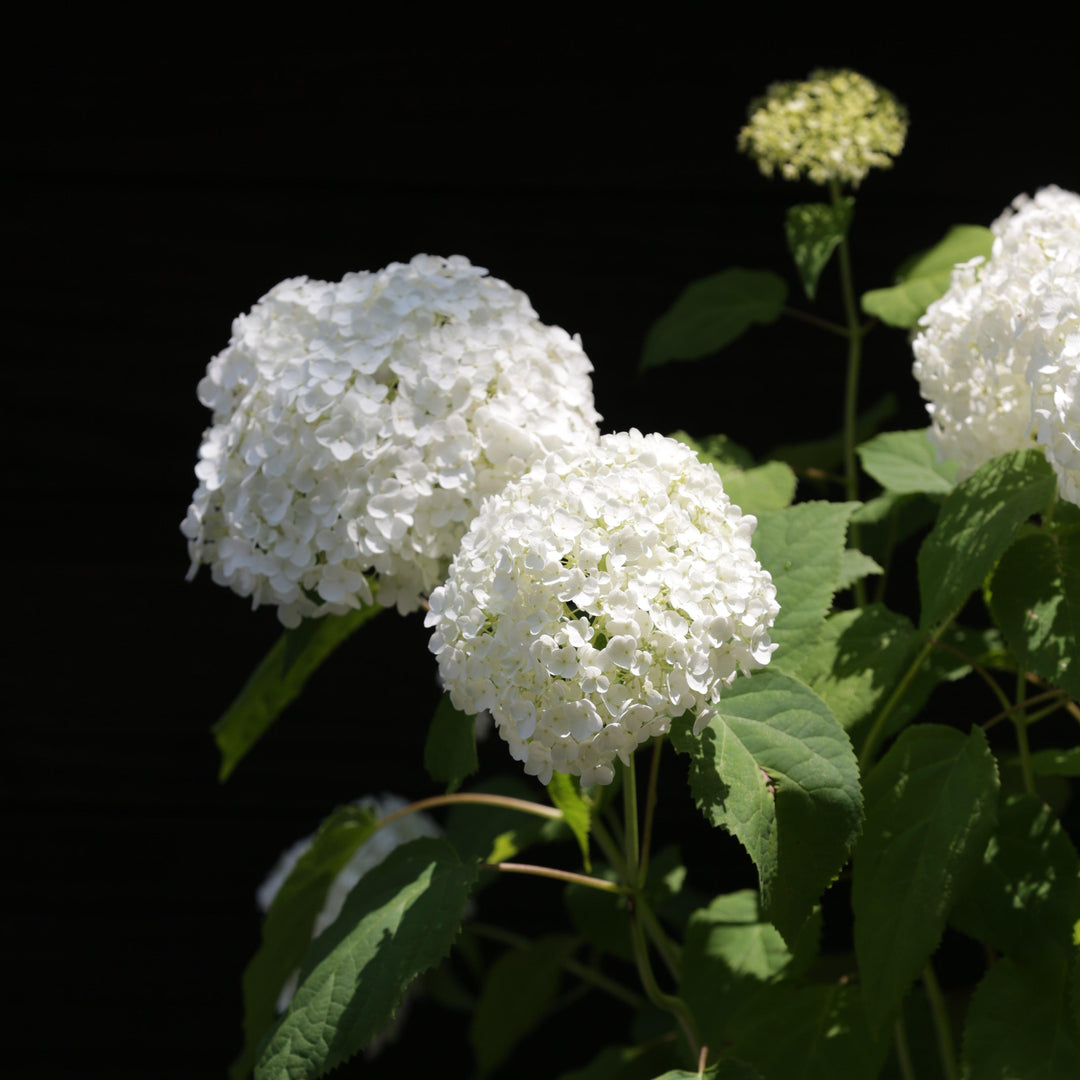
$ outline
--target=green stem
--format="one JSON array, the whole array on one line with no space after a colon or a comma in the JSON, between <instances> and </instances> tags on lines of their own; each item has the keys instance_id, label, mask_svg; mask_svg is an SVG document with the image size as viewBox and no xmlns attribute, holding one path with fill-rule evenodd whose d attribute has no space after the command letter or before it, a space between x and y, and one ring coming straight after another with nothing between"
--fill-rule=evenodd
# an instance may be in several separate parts
<instances>
[{"instance_id":1,"label":"green stem","mask_svg":"<svg viewBox=\"0 0 1080 1080\"><path fill-rule=\"evenodd\" d=\"M652 967L642 917L648 906L640 892L641 885L637 884L639 876L639 849L636 778L633 754L628 764L623 766L624 821L626 881L635 883L634 893L629 900L630 927L634 958L642 985L649 1000L657 1007L672 1014L681 1027L696 1061L701 1047L692 1016L684 1001L676 996L664 993L659 986Z\"/></svg>"},{"instance_id":2,"label":"green stem","mask_svg":"<svg viewBox=\"0 0 1080 1080\"><path fill-rule=\"evenodd\" d=\"M640 852L638 826L635 757L631 753L628 764L623 767L624 821L624 849L628 885L636 890L642 886L638 879L639 856Z\"/></svg>"},{"instance_id":3,"label":"green stem","mask_svg":"<svg viewBox=\"0 0 1080 1080\"><path fill-rule=\"evenodd\" d=\"M1028 725L1062 707L1065 699L1065 692L1057 689L1050 689L1033 696L1024 702L1024 707ZM999 711L981 725L984 731L988 730L1004 719L1009 719L1013 717L1015 710L1015 706ZM1038 710L1033 714L1029 711L1032 705L1050 702L1045 708Z\"/></svg>"},{"instance_id":4,"label":"green stem","mask_svg":"<svg viewBox=\"0 0 1080 1080\"><path fill-rule=\"evenodd\" d=\"M782 309L782 314L799 319L827 332L840 336L847 337L849 332L847 328L810 313L785 305Z\"/></svg>"},{"instance_id":5,"label":"green stem","mask_svg":"<svg viewBox=\"0 0 1080 1080\"><path fill-rule=\"evenodd\" d=\"M561 961L561 967L584 982L592 985L634 1009L639 1009L645 1005L645 1000L615 980L610 978L597 970L571 958ZM478 936L514 948L521 949L534 944L529 938L489 924L470 922L467 928Z\"/></svg>"},{"instance_id":6,"label":"green stem","mask_svg":"<svg viewBox=\"0 0 1080 1080\"><path fill-rule=\"evenodd\" d=\"M591 825L591 834L603 852L607 860L615 870L622 881L627 882L626 865L621 852L617 843L599 818L593 818Z\"/></svg>"},{"instance_id":7,"label":"green stem","mask_svg":"<svg viewBox=\"0 0 1080 1080\"><path fill-rule=\"evenodd\" d=\"M524 864L508 862L494 864L485 864L481 866L482 870L519 873L551 878L569 883L578 884L604 891L628 895L630 891L626 886L587 875L534 864Z\"/></svg>"},{"instance_id":8,"label":"green stem","mask_svg":"<svg viewBox=\"0 0 1080 1080\"><path fill-rule=\"evenodd\" d=\"M678 983L680 979L681 963L681 948L667 936L654 911L640 894L637 899L637 911L640 916L644 930L659 954L673 980Z\"/></svg>"},{"instance_id":9,"label":"green stem","mask_svg":"<svg viewBox=\"0 0 1080 1080\"><path fill-rule=\"evenodd\" d=\"M942 634L952 620L953 615L943 622L926 641L902 678L879 712L864 741L862 750L859 756L860 773L865 776L871 763L887 719L896 708L913 679Z\"/></svg>"},{"instance_id":10,"label":"green stem","mask_svg":"<svg viewBox=\"0 0 1080 1080\"><path fill-rule=\"evenodd\" d=\"M894 1027L894 1038L899 1069L902 1080L917 1080L910 1054L904 1022L902 1016L896 1020Z\"/></svg>"},{"instance_id":11,"label":"green stem","mask_svg":"<svg viewBox=\"0 0 1080 1080\"><path fill-rule=\"evenodd\" d=\"M638 889L644 888L647 875L651 844L654 815L657 801L657 789L659 768L664 737L660 736L654 739L653 750L647 788L645 815L637 884Z\"/></svg>"},{"instance_id":12,"label":"green stem","mask_svg":"<svg viewBox=\"0 0 1080 1080\"><path fill-rule=\"evenodd\" d=\"M376 825L377 829L412 813L439 806L459 804L474 804L491 805L515 810L551 819L560 820L564 817L562 811L556 808L527 800L505 796L477 793L458 793L432 797L416 801L381 818Z\"/></svg>"},{"instance_id":13,"label":"green stem","mask_svg":"<svg viewBox=\"0 0 1080 1080\"><path fill-rule=\"evenodd\" d=\"M989 672L961 650L948 643L941 643L940 647L964 660L984 682L997 699L1007 713L1012 716L1014 712L1014 707L1001 687Z\"/></svg>"},{"instance_id":14,"label":"green stem","mask_svg":"<svg viewBox=\"0 0 1080 1080\"><path fill-rule=\"evenodd\" d=\"M843 442L846 498L850 501L858 501L858 478L855 449L859 373L863 332L860 326L854 291L850 253L846 234L839 239L838 252L843 301L846 321L848 345L844 408ZM866 604L865 586L861 578L854 586L856 605L862 607ZM838 206L841 198L838 184L834 181L829 185L833 206ZM854 524L849 528L850 546L859 548L859 528Z\"/></svg>"},{"instance_id":15,"label":"green stem","mask_svg":"<svg viewBox=\"0 0 1080 1080\"><path fill-rule=\"evenodd\" d=\"M940 1056L945 1080L958 1080L951 1024L947 1006L931 964L928 962L922 972L922 979L931 1011L937 1038Z\"/></svg>"},{"instance_id":16,"label":"green stem","mask_svg":"<svg viewBox=\"0 0 1080 1080\"><path fill-rule=\"evenodd\" d=\"M1026 793L1035 797L1036 790L1030 757L1030 750L1027 733L1028 718L1025 701L1026 689L1026 677L1023 670L1019 670L1017 674L1016 708L1012 715L1013 722L1015 726L1023 779Z\"/></svg>"},{"instance_id":17,"label":"green stem","mask_svg":"<svg viewBox=\"0 0 1080 1080\"><path fill-rule=\"evenodd\" d=\"M641 922L638 917L637 912L632 910L630 922L631 936L635 960L643 987L649 1000L657 1007L672 1014L679 1024L686 1038L695 1062L699 1054L701 1043L691 1014L685 1003L678 997L664 993L659 987L652 969L648 953L648 948Z\"/></svg>"}]
</instances>

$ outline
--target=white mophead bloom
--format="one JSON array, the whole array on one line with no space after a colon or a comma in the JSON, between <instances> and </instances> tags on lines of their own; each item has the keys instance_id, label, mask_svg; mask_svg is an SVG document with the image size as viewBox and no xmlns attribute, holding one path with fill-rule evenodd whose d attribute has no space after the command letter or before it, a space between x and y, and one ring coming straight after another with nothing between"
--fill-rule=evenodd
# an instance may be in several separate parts
<instances>
[{"instance_id":1,"label":"white mophead bloom","mask_svg":"<svg viewBox=\"0 0 1080 1080\"><path fill-rule=\"evenodd\" d=\"M626 763L637 745L668 730L671 720L692 709L700 731L733 678L767 664L775 647L768 636L779 609L773 582L756 558L750 541L757 521L729 501L716 470L699 460L692 449L669 438L633 431L603 436L596 445L553 452L484 505L465 536L445 584L432 593L426 624L435 628L429 645L456 707L470 714L489 709L513 757L546 785L555 771L579 776L585 785L610 783L616 756Z\"/></svg>"},{"instance_id":2,"label":"white mophead bloom","mask_svg":"<svg viewBox=\"0 0 1080 1080\"><path fill-rule=\"evenodd\" d=\"M595 442L598 433L588 361L578 338L540 322L525 295L462 257L419 256L376 272L348 273L340 283L290 278L271 289L248 314L235 319L230 345L211 361L197 392L214 417L199 451L198 486L181 531L188 537L193 573L205 562L216 580L259 604L276 604L281 622L294 627L302 618L346 611L372 601L368 575L377 575L379 602L409 612L444 578L447 566L482 499L522 473L542 454L577 441Z\"/></svg>"},{"instance_id":3,"label":"white mophead bloom","mask_svg":"<svg viewBox=\"0 0 1080 1080\"><path fill-rule=\"evenodd\" d=\"M396 848L419 837L440 837L442 830L433 818L421 811L402 817L379 829L361 844L331 884L313 926L312 937L316 937L336 920L348 895L364 875L377 866ZM312 834L298 841L283 853L256 892L257 905L264 912L268 911L274 899L299 860L310 847L314 838ZM380 819L408 805L400 796L385 793L380 796L366 796L358 800L355 805L369 809ZM293 973L279 994L277 1008L280 1013L287 1007L297 988L299 971Z\"/></svg>"},{"instance_id":4,"label":"white mophead bloom","mask_svg":"<svg viewBox=\"0 0 1080 1080\"><path fill-rule=\"evenodd\" d=\"M961 480L997 455L1039 444L1046 450L1065 498L1080 502L1080 459L1076 389L1080 331L1076 316L1080 298L1080 195L1049 186L1032 198L1021 195L992 226L995 238L990 259L977 258L954 268L949 291L927 309L914 342L914 370L931 419L930 437L943 459L957 461Z\"/></svg>"}]
</instances>

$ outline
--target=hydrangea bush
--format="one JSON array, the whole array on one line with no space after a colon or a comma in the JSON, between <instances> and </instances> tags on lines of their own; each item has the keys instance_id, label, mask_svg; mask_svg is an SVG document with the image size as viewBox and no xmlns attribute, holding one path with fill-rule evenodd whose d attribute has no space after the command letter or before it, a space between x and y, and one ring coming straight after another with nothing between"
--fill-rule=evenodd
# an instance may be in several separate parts
<instances>
[{"instance_id":1,"label":"hydrangea bush","mask_svg":"<svg viewBox=\"0 0 1080 1080\"><path fill-rule=\"evenodd\" d=\"M231 345L212 361L199 396L215 415L200 452L197 489L184 526L193 562L254 602L275 604L287 630L215 727L227 776L330 653L386 607L423 614L445 692L417 754L416 798L341 806L277 870L259 945L243 977L244 1039L233 1080L323 1077L380 1040L419 977L447 1008L465 1009L477 1077L524 1074L519 1044L529 1034L539 1074L570 1080L808 1080L1074 1078L1080 1074L1080 857L1066 824L1080 716L1080 197L1052 186L1020 197L992 226L957 225L933 248L902 260L894 283L857 294L851 257L854 188L902 151L907 115L889 94L854 72L820 73L772 87L737 140L764 171L828 187L828 201L794 204L783 222L797 280L809 304L826 269L840 273L839 319L788 303L788 280L771 270L728 268L690 285L654 323L642 350L642 369L709 357L750 329L790 316L827 331L814 365L828 363L837 335L846 341L843 431L762 462L720 433L598 433L587 360L577 339L542 324L524 296L461 258L422 257L338 282L284 281L235 324ZM880 324L913 332L913 374L896 372L899 387L928 400L930 429L881 432L882 410L860 411L859 372L870 331ZM504 875L529 875L557 925L537 927L497 900ZM664 833L684 779L705 839L688 861ZM477 775L476 715L489 712L506 747L507 775ZM721 830L744 852L731 875L756 874L757 887L711 895ZM563 1007L587 993L609 997L626 1015L620 1029ZM939 982L944 942L964 940L970 964ZM500 921L477 917L472 898L482 886ZM934 709L932 693L951 682L950 708ZM389 1053L364 1071L399 1074Z\"/></svg>"}]
</instances>

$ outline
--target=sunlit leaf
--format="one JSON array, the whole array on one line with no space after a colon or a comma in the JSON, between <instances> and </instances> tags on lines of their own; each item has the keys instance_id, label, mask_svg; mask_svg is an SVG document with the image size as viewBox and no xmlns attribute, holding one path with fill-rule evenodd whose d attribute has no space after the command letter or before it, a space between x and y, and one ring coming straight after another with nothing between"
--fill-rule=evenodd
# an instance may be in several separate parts
<instances>
[{"instance_id":1,"label":"sunlit leaf","mask_svg":"<svg viewBox=\"0 0 1080 1080\"><path fill-rule=\"evenodd\" d=\"M937 245L905 262L897 273L898 283L889 288L877 289L864 293L861 299L862 311L890 325L909 329L915 326L927 307L947 291L954 265L978 256L989 257L993 242L993 235L990 230L980 226L961 225L953 227Z\"/></svg>"}]
</instances>

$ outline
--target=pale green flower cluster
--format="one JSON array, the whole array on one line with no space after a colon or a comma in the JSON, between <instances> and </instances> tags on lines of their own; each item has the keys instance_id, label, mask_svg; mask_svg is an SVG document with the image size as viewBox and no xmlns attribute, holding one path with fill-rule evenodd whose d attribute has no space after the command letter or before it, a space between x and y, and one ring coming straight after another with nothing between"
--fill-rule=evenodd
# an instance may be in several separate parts
<instances>
[{"instance_id":1,"label":"pale green flower cluster","mask_svg":"<svg viewBox=\"0 0 1080 1080\"><path fill-rule=\"evenodd\" d=\"M738 134L738 148L756 160L762 172L769 177L777 170L788 181L804 177L821 186L834 182L857 186L872 168L888 168L904 146L908 124L906 111L890 93L856 72L816 70L807 81L771 84L765 96L752 102L749 121Z\"/></svg>"}]
</instances>

